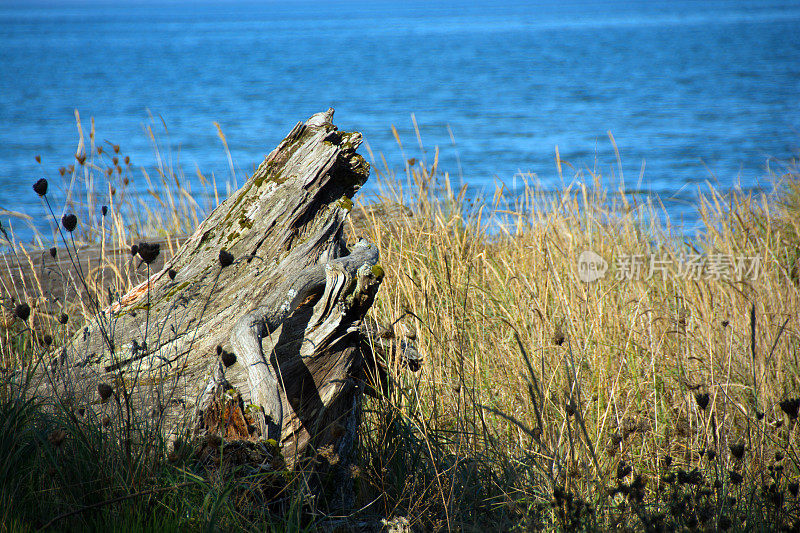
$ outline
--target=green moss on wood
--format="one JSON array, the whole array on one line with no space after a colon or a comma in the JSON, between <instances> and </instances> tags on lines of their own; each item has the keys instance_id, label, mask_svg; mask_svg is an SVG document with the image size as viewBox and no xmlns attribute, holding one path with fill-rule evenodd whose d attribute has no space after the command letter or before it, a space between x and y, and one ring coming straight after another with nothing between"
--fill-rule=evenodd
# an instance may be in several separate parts
<instances>
[{"instance_id":1,"label":"green moss on wood","mask_svg":"<svg viewBox=\"0 0 800 533\"><path fill-rule=\"evenodd\" d=\"M274 165L273 165L271 161L267 168L261 175L253 179L253 184L259 189L267 177L271 172Z\"/></svg>"},{"instance_id":2,"label":"green moss on wood","mask_svg":"<svg viewBox=\"0 0 800 533\"><path fill-rule=\"evenodd\" d=\"M146 311L150 309L151 305L151 304L145 302L145 303L140 304L125 310L120 313L120 316L133 312L139 311L140 310L144 310Z\"/></svg>"},{"instance_id":3,"label":"green moss on wood","mask_svg":"<svg viewBox=\"0 0 800 533\"><path fill-rule=\"evenodd\" d=\"M252 229L253 225L253 221L251 220L243 214L242 214L239 219L239 226L244 229Z\"/></svg>"},{"instance_id":4,"label":"green moss on wood","mask_svg":"<svg viewBox=\"0 0 800 533\"><path fill-rule=\"evenodd\" d=\"M168 301L173 296L184 289L189 286L190 282L186 281L174 287L164 295L163 300Z\"/></svg>"},{"instance_id":5,"label":"green moss on wood","mask_svg":"<svg viewBox=\"0 0 800 533\"><path fill-rule=\"evenodd\" d=\"M351 199L345 195L336 201L336 206L350 213L353 207L353 203Z\"/></svg>"}]
</instances>

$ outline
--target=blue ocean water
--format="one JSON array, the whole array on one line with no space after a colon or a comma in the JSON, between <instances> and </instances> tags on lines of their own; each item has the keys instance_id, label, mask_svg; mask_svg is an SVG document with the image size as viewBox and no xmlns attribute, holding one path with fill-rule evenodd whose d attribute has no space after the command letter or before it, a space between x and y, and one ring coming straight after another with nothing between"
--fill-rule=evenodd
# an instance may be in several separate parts
<instances>
[{"instance_id":1,"label":"blue ocean water","mask_svg":"<svg viewBox=\"0 0 800 533\"><path fill-rule=\"evenodd\" d=\"M483 2L331 1L238 1L150 3L146 2L51 1L0 4L0 208L37 215L43 208L29 186L46 175L58 191L58 167L73 163L77 137L73 112L78 109L85 123L94 116L99 138L119 143L137 165L153 165L153 150L143 128L149 113L168 126L169 136L162 136L190 178L196 166L221 182L233 179L213 121L221 124L240 174L237 182L277 144L296 122L332 105L340 129L361 131L374 155L384 153L391 167L404 167L390 127L395 124L404 142L405 157L432 157L435 145L440 148L440 167L468 185L471 194L492 190L496 182L519 186L518 173L535 173L546 189L569 183L570 173L558 178L553 149L574 167L599 168L607 176L620 174L608 131L616 141L627 186L636 187L644 167L640 188L662 196L674 221L693 220L693 194L708 180L721 189L770 187L766 166L797 154L800 137L800 1L685 0L657 1L615 0L556 0ZM426 152L420 153L410 114L414 113ZM23 238L27 233L19 221L10 221Z\"/></svg>"}]
</instances>

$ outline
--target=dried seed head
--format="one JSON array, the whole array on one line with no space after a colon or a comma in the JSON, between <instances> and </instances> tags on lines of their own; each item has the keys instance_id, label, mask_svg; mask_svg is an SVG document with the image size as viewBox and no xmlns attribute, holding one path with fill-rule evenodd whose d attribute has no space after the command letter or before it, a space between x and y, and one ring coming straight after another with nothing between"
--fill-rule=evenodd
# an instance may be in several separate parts
<instances>
[{"instance_id":1,"label":"dried seed head","mask_svg":"<svg viewBox=\"0 0 800 533\"><path fill-rule=\"evenodd\" d=\"M26 303L19 303L15 308L15 316L19 318L24 321L28 319L30 315L30 306Z\"/></svg>"},{"instance_id":2,"label":"dried seed head","mask_svg":"<svg viewBox=\"0 0 800 533\"><path fill-rule=\"evenodd\" d=\"M565 335L562 330L561 326L557 326L554 332L552 339L553 344L560 346L564 343L565 339Z\"/></svg>"},{"instance_id":3,"label":"dried seed head","mask_svg":"<svg viewBox=\"0 0 800 533\"><path fill-rule=\"evenodd\" d=\"M101 212L103 217L107 216L108 210L108 206L104 205L101 208Z\"/></svg>"},{"instance_id":4,"label":"dried seed head","mask_svg":"<svg viewBox=\"0 0 800 533\"><path fill-rule=\"evenodd\" d=\"M800 409L800 398L795 398L793 399L786 399L781 401L780 404L781 409L786 413L790 420L796 420L798 417L798 412Z\"/></svg>"},{"instance_id":5,"label":"dried seed head","mask_svg":"<svg viewBox=\"0 0 800 533\"><path fill-rule=\"evenodd\" d=\"M725 319L727 320L722 320L721 324L723 328L726 328L730 324L729 320Z\"/></svg>"},{"instance_id":6,"label":"dried seed head","mask_svg":"<svg viewBox=\"0 0 800 533\"><path fill-rule=\"evenodd\" d=\"M112 145L113 149L115 153L119 153L120 149L119 145Z\"/></svg>"},{"instance_id":7,"label":"dried seed head","mask_svg":"<svg viewBox=\"0 0 800 533\"><path fill-rule=\"evenodd\" d=\"M51 247L49 251L51 257L55 259L57 256L57 248L55 247Z\"/></svg>"},{"instance_id":8,"label":"dried seed head","mask_svg":"<svg viewBox=\"0 0 800 533\"><path fill-rule=\"evenodd\" d=\"M623 437L625 439L632 434L636 433L639 429L639 424L633 416L627 416L623 418L621 426Z\"/></svg>"},{"instance_id":9,"label":"dried seed head","mask_svg":"<svg viewBox=\"0 0 800 533\"><path fill-rule=\"evenodd\" d=\"M703 482L703 474L696 468L695 468L688 472L682 469L678 469L677 478L679 484L683 484L698 485Z\"/></svg>"},{"instance_id":10,"label":"dried seed head","mask_svg":"<svg viewBox=\"0 0 800 533\"><path fill-rule=\"evenodd\" d=\"M60 167L59 170L60 175L63 176L64 176L66 172L66 168L64 167Z\"/></svg>"},{"instance_id":11,"label":"dried seed head","mask_svg":"<svg viewBox=\"0 0 800 533\"><path fill-rule=\"evenodd\" d=\"M745 449L744 444L740 443L736 443L729 446L732 456L736 459L741 459L744 455Z\"/></svg>"},{"instance_id":12,"label":"dried seed head","mask_svg":"<svg viewBox=\"0 0 800 533\"><path fill-rule=\"evenodd\" d=\"M102 146L97 146L97 152L100 156L103 152L103 150Z\"/></svg>"},{"instance_id":13,"label":"dried seed head","mask_svg":"<svg viewBox=\"0 0 800 533\"><path fill-rule=\"evenodd\" d=\"M74 231L77 225L78 220L75 214L70 213L63 216L62 219L62 224L66 231L70 232L70 233Z\"/></svg>"},{"instance_id":14,"label":"dried seed head","mask_svg":"<svg viewBox=\"0 0 800 533\"><path fill-rule=\"evenodd\" d=\"M129 156L125 156L124 161L126 165L129 165L130 163L130 158Z\"/></svg>"},{"instance_id":15,"label":"dried seed head","mask_svg":"<svg viewBox=\"0 0 800 533\"><path fill-rule=\"evenodd\" d=\"M102 401L105 401L112 395L113 391L112 387L108 384L104 382L100 382L97 387L98 393Z\"/></svg>"},{"instance_id":16,"label":"dried seed head","mask_svg":"<svg viewBox=\"0 0 800 533\"><path fill-rule=\"evenodd\" d=\"M37 163L41 163L41 159L40 155L37 154L35 157L35 159Z\"/></svg>"},{"instance_id":17,"label":"dried seed head","mask_svg":"<svg viewBox=\"0 0 800 533\"><path fill-rule=\"evenodd\" d=\"M33 186L33 190L41 197L45 196L47 192L48 188L48 182L46 178L42 178L38 180Z\"/></svg>"},{"instance_id":18,"label":"dried seed head","mask_svg":"<svg viewBox=\"0 0 800 533\"><path fill-rule=\"evenodd\" d=\"M68 315L64 313L61 313L58 320L63 325L67 324L69 319Z\"/></svg>"},{"instance_id":19,"label":"dried seed head","mask_svg":"<svg viewBox=\"0 0 800 533\"><path fill-rule=\"evenodd\" d=\"M234 262L234 256L229 252L222 248L219 253L219 261L222 268L229 266Z\"/></svg>"},{"instance_id":20,"label":"dried seed head","mask_svg":"<svg viewBox=\"0 0 800 533\"><path fill-rule=\"evenodd\" d=\"M138 254L147 265L151 264L155 261L158 256L160 252L160 244L154 243L140 242L138 246Z\"/></svg>"},{"instance_id":21,"label":"dried seed head","mask_svg":"<svg viewBox=\"0 0 800 533\"><path fill-rule=\"evenodd\" d=\"M174 280L176 276L177 272L173 269L169 269L168 274L171 280Z\"/></svg>"},{"instance_id":22,"label":"dried seed head","mask_svg":"<svg viewBox=\"0 0 800 533\"><path fill-rule=\"evenodd\" d=\"M696 393L695 398L696 402L700 408L703 412L707 407L709 403L710 398L708 393Z\"/></svg>"},{"instance_id":23,"label":"dried seed head","mask_svg":"<svg viewBox=\"0 0 800 533\"><path fill-rule=\"evenodd\" d=\"M223 363L226 368L232 366L236 362L237 358L233 353L223 350L221 354L221 359Z\"/></svg>"},{"instance_id":24,"label":"dried seed head","mask_svg":"<svg viewBox=\"0 0 800 533\"><path fill-rule=\"evenodd\" d=\"M52 344L53 340L52 336L48 334L45 334L43 337L43 342L46 346L50 346Z\"/></svg>"},{"instance_id":25,"label":"dried seed head","mask_svg":"<svg viewBox=\"0 0 800 533\"><path fill-rule=\"evenodd\" d=\"M82 165L85 163L86 159L86 155L83 153L78 153L80 154L76 154L75 157L79 164Z\"/></svg>"}]
</instances>

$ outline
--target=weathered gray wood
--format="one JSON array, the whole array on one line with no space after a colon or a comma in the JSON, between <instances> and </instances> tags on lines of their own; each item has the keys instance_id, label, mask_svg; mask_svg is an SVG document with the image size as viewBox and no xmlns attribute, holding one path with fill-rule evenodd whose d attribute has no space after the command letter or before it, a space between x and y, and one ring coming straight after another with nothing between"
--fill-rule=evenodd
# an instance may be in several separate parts
<instances>
[{"instance_id":1,"label":"weathered gray wood","mask_svg":"<svg viewBox=\"0 0 800 533\"><path fill-rule=\"evenodd\" d=\"M36 311L34 316L38 319L43 315L54 321L63 308L77 300L86 302L93 298L105 305L109 305L148 277L148 266L137 256L131 256L131 247L107 244L78 245L77 251L73 252L62 246L56 247L56 256L52 257L50 249L18 250L17 255L11 254L0 255L0 298L11 299L30 302ZM397 203L383 202L355 208L351 211L345 229L350 240L367 234L374 224L390 227L403 224L411 215L409 209ZM155 239L134 239L128 244L135 245L143 240L160 245L161 252L150 268L150 272L160 271L189 236L183 234ZM0 328L4 325L0 316Z\"/></svg>"},{"instance_id":2,"label":"weathered gray wood","mask_svg":"<svg viewBox=\"0 0 800 533\"><path fill-rule=\"evenodd\" d=\"M109 304L120 295L118 290L131 284L136 285L147 276L147 266L138 257L132 256L130 248L111 245L92 244L87 246L78 246L77 253L62 246L57 248L55 257L46 249L19 251L16 257L9 254L0 257L0 285L3 293L11 295L20 300L41 296L45 297L56 306L63 305L74 300L100 296L100 300L105 304ZM151 267L151 271L160 270L187 236L175 236L156 240L162 252ZM81 275L85 278L86 285L79 279ZM92 293L86 291L87 286Z\"/></svg>"},{"instance_id":3,"label":"weathered gray wood","mask_svg":"<svg viewBox=\"0 0 800 533\"><path fill-rule=\"evenodd\" d=\"M364 372L363 358L372 356L358 329L383 277L375 246L359 242L350 254L343 237L343 223L352 205L351 198L368 178L369 166L356 151L362 139L359 133L338 132L332 121L333 109L298 124L260 166L247 183L212 212L161 269L110 306L98 311L90 325L59 350L40 375L41 384L85 409L86 416L116 420L135 414L173 436L188 427L197 435L216 435L232 439L254 440L270 436L277 437L291 463L311 444L316 448L330 446L336 454L349 454L354 443L360 377ZM229 267L220 264L220 250L231 252L236 260ZM97 390L102 383L112 386L113 396L103 400ZM219 357L234 352L236 360L227 367Z\"/></svg>"},{"instance_id":4,"label":"weathered gray wood","mask_svg":"<svg viewBox=\"0 0 800 533\"><path fill-rule=\"evenodd\" d=\"M315 265L300 273L288 290L278 292L286 295L286 302L272 302L244 316L236 323L231 334L231 344L241 364L246 368L252 403L263 408L269 427L261 430L271 438L279 439L285 411L284 404L289 401L283 391L289 390L284 383L283 373L277 357L288 344L293 352L299 340L299 357L304 360L324 354L323 350L332 343L334 336L344 333L356 333L355 329L339 331L342 325L357 328L358 323L346 324L344 314L353 311L354 300L361 296L371 299L375 295L368 293L379 279L370 268L377 264L378 252L374 245L359 242L349 256L333 260L323 265ZM295 312L310 295L324 291L307 322L303 319L287 321L288 314ZM287 353L282 359L285 368L291 361L292 353ZM347 292L354 277L358 279L353 293ZM320 395L326 393L324 388L318 391ZM286 379L291 379L295 373L290 373Z\"/></svg>"}]
</instances>

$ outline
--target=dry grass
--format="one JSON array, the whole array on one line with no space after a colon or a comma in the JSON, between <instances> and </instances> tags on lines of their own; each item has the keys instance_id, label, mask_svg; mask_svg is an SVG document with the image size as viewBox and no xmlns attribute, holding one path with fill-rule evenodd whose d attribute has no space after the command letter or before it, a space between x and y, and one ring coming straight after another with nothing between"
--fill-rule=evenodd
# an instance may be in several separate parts
<instances>
[{"instance_id":1,"label":"dry grass","mask_svg":"<svg viewBox=\"0 0 800 533\"><path fill-rule=\"evenodd\" d=\"M800 335L798 269L800 252L800 171L790 164L775 175L777 194L756 196L707 190L699 194L700 227L689 237L664 221L658 200L605 189L599 172L577 171L570 187L555 193L542 192L532 180L521 196L506 199L501 188L490 201L478 202L451 188L435 159L431 166L415 160L398 176L387 165L372 172L381 196L356 207L367 221L357 227L378 245L387 276L372 312L383 324L398 321L414 334L425 363L418 375L398 371L397 383L388 396L368 401L357 473L360 505L383 516L404 516L424 529L521 528L724 528L745 529L775 523L790 527L800 525L796 495L800 461L792 399L800 397L798 362ZM63 172L68 209L79 214L81 242L100 245L99 264L93 265L86 292L103 302L103 276L114 277L113 294L123 294L139 276L129 256L109 252L129 247L136 239L186 234L204 213L195 197L207 198L206 211L218 203L215 181L199 177L205 191L195 193L152 136L158 159L156 184L107 144L98 151L92 125L85 162ZM45 302L41 275L24 286L4 284L5 327L0 355L11 368L43 346L44 338L22 334L11 313L11 300L35 302L33 323L52 326L60 340L70 329L52 322L67 306L78 305L91 314L83 299ZM756 258L759 275L737 278L644 271L640 279L624 279L619 260L638 254L647 266L653 257L674 265L697 256L718 265L728 258ZM607 276L587 284L579 275L579 256L590 249L609 264ZM17 259L35 264L36 253L17 245ZM390 218L382 217L375 203L394 207ZM109 205L108 217L99 216L100 204ZM20 267L7 259L8 271Z\"/></svg>"},{"instance_id":2,"label":"dry grass","mask_svg":"<svg viewBox=\"0 0 800 533\"><path fill-rule=\"evenodd\" d=\"M698 468L708 485L718 481L713 519L736 514L722 495L732 493L728 472L743 473L750 486L785 488L799 476L795 423L781 407L781 402L799 396L800 292L797 273L800 227L796 166L778 177L781 199L708 190L698 195L702 225L690 240L657 218L656 198L639 199L601 188L601 175L586 171L575 175L576 186L548 195L529 185L523 198L505 199L499 190L491 203L468 207L435 170L418 162L399 177L387 169L377 175L385 197L409 205L414 215L390 222L375 219L368 238L378 244L387 279L374 313L386 322L407 314L405 320L418 331L419 350L427 360L418 379L407 377L393 402L422 437L450 435L447 450L462 461L498 464L529 461L533 476L509 481L507 470L482 479L497 484L491 491L505 495L495 506L550 501L557 487L607 512L601 523L611 525L621 500L616 488L646 483L645 493L653 503L675 483L665 469L665 456L686 473ZM727 258L757 258L759 273L736 279L707 271L696 276L644 271L640 279L617 279L624 270L614 268L614 259L639 254L648 265L652 255L673 265L697 255L719 265ZM601 255L611 267L606 277L587 284L579 278L579 256L587 249ZM453 467L442 473L438 495L456 515L466 495L452 491ZM731 455L740 442L746 448L742 460ZM595 186L580 183L588 178Z\"/></svg>"}]
</instances>

